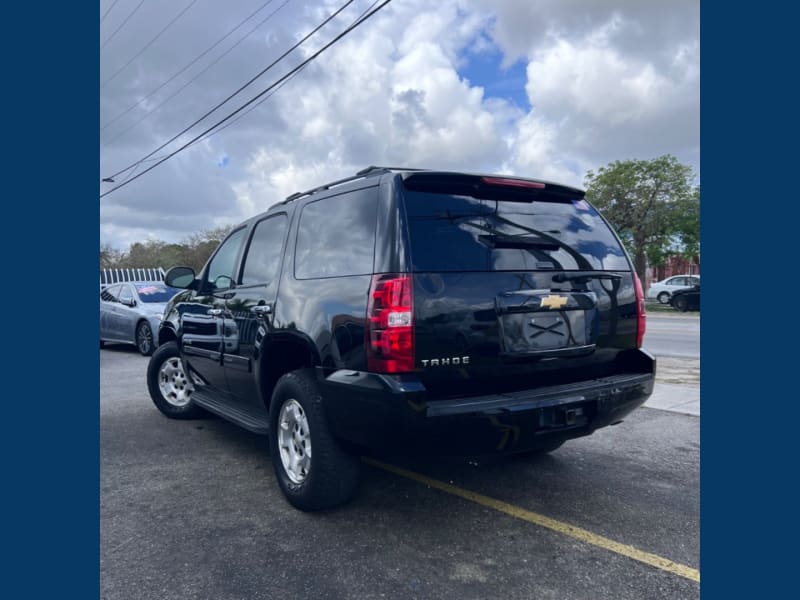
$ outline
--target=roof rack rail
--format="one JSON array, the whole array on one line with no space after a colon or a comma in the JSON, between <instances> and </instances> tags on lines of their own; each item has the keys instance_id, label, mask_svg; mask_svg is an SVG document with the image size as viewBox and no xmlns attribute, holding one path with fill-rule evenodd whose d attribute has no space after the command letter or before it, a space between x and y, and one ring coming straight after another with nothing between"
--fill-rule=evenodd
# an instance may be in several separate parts
<instances>
[{"instance_id":1,"label":"roof rack rail","mask_svg":"<svg viewBox=\"0 0 800 600\"><path fill-rule=\"evenodd\" d=\"M314 194L318 192L327 190L333 187L359 179L378 175L394 171L423 171L427 169L396 167L370 166L359 171L353 176L348 177L328 183L318 187L302 192L297 192L287 197L281 204L286 204L302 197Z\"/></svg>"}]
</instances>

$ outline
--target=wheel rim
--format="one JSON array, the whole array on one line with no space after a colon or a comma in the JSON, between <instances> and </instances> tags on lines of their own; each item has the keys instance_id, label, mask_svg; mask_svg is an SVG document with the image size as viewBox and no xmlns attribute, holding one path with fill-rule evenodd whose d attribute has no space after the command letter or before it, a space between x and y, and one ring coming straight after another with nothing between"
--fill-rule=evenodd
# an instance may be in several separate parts
<instances>
[{"instance_id":1,"label":"wheel rim","mask_svg":"<svg viewBox=\"0 0 800 600\"><path fill-rule=\"evenodd\" d=\"M669 299L669 295L665 293L663 293L659 295L658 299L660 303L664 304L668 303Z\"/></svg>"},{"instance_id":2,"label":"wheel rim","mask_svg":"<svg viewBox=\"0 0 800 600\"><path fill-rule=\"evenodd\" d=\"M287 399L281 407L278 422L278 446L281 460L284 470L291 481L298 484L303 482L308 476L311 463L311 443L307 417L301 405L294 399Z\"/></svg>"},{"instance_id":3,"label":"wheel rim","mask_svg":"<svg viewBox=\"0 0 800 600\"><path fill-rule=\"evenodd\" d=\"M161 366L159 370L159 388L162 396L166 402L175 407L184 407L189 403L191 394L193 387L191 383L187 378L178 357L169 357Z\"/></svg>"},{"instance_id":4,"label":"wheel rim","mask_svg":"<svg viewBox=\"0 0 800 600\"><path fill-rule=\"evenodd\" d=\"M145 353L149 352L152 346L152 333L149 326L147 324L143 324L139 327L137 337L138 347L141 353L145 354Z\"/></svg>"}]
</instances>

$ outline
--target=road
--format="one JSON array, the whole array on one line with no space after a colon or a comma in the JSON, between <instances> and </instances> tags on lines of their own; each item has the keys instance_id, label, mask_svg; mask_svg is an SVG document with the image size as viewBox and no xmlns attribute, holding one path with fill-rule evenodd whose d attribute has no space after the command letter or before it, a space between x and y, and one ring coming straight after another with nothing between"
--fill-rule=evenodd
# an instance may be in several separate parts
<instances>
[{"instance_id":1,"label":"road","mask_svg":"<svg viewBox=\"0 0 800 600\"><path fill-rule=\"evenodd\" d=\"M157 412L147 396L144 378L147 360L131 350L113 346L101 351L101 504L101 597L108 600L124 599L393 598L452 598L460 600L494 598L615 599L699 599L699 418L640 407L623 423L569 443L549 456L486 460L379 457L380 462L406 470L366 465L359 495L347 507L310 515L292 509L282 498L271 470L266 441L214 417L195 421L170 421Z\"/></svg>"},{"instance_id":2,"label":"road","mask_svg":"<svg viewBox=\"0 0 800 600\"><path fill-rule=\"evenodd\" d=\"M662 314L649 312L647 316L647 324L643 347L658 356L689 358L700 358L700 317L696 315Z\"/></svg>"}]
</instances>

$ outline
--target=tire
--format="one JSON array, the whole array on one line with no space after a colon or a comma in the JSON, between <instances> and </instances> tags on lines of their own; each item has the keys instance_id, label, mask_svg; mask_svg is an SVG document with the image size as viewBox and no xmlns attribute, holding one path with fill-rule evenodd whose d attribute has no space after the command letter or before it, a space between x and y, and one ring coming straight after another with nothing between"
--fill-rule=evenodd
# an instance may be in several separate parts
<instances>
[{"instance_id":1,"label":"tire","mask_svg":"<svg viewBox=\"0 0 800 600\"><path fill-rule=\"evenodd\" d=\"M103 349L105 345L105 343L101 338L100 343L100 349Z\"/></svg>"},{"instance_id":2,"label":"tire","mask_svg":"<svg viewBox=\"0 0 800 600\"><path fill-rule=\"evenodd\" d=\"M314 372L308 368L283 375L276 384L270 406L270 431L269 442L271 459L279 486L289 503L303 511L316 511L344 504L352 498L357 488L360 474L360 463L357 457L343 450L330 432L324 411L323 400L318 390Z\"/></svg>"},{"instance_id":3,"label":"tire","mask_svg":"<svg viewBox=\"0 0 800 600\"><path fill-rule=\"evenodd\" d=\"M143 356L149 356L153 354L155 346L152 329L147 321L141 321L136 328L136 347Z\"/></svg>"},{"instance_id":4,"label":"tire","mask_svg":"<svg viewBox=\"0 0 800 600\"><path fill-rule=\"evenodd\" d=\"M679 297L674 300L674 308L681 312L686 312L688 309L688 303L686 297Z\"/></svg>"},{"instance_id":5,"label":"tire","mask_svg":"<svg viewBox=\"0 0 800 600\"><path fill-rule=\"evenodd\" d=\"M203 409L193 403L191 399L192 384L184 372L180 359L177 344L174 340L163 344L154 352L149 362L147 372L147 386L152 400L160 412L169 418L178 419L191 419L203 417L206 413Z\"/></svg>"},{"instance_id":6,"label":"tire","mask_svg":"<svg viewBox=\"0 0 800 600\"><path fill-rule=\"evenodd\" d=\"M657 299L659 303L664 304L668 304L670 300L670 294L667 292L662 292L658 294Z\"/></svg>"}]
</instances>

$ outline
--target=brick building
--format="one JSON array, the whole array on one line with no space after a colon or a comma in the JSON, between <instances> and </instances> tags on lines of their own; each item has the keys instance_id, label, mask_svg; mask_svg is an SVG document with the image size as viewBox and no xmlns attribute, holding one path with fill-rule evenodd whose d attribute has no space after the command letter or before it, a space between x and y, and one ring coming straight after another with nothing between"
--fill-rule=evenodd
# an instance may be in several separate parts
<instances>
[{"instance_id":1,"label":"brick building","mask_svg":"<svg viewBox=\"0 0 800 600\"><path fill-rule=\"evenodd\" d=\"M677 275L687 274L700 275L700 256L695 256L688 260L682 257L676 256L670 256L664 264L656 267L649 267L647 273L647 288L653 283L664 280L665 278Z\"/></svg>"}]
</instances>

